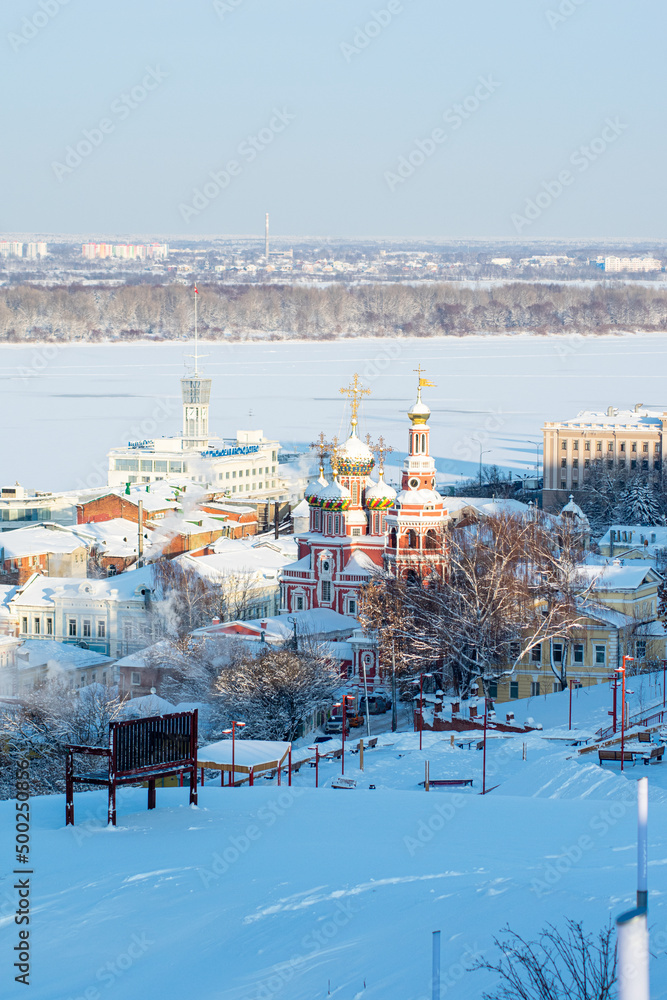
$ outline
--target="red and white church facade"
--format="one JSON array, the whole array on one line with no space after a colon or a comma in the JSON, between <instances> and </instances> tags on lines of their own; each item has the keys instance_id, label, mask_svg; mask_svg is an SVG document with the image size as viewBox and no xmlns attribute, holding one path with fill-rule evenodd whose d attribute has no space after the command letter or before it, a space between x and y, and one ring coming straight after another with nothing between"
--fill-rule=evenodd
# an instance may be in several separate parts
<instances>
[{"instance_id":1,"label":"red and white church facade","mask_svg":"<svg viewBox=\"0 0 667 1000\"><path fill-rule=\"evenodd\" d=\"M309 506L309 530L298 535L298 560L281 570L281 614L325 607L354 618L359 612L359 591L376 574L387 573L398 577L431 580L442 579L446 562L446 538L444 530L448 517L442 496L435 490L435 463L429 452L429 408L421 399L422 388L433 384L420 377L416 401L407 414L410 420L408 452L403 465L400 492L385 482L381 464L377 481L370 476L375 465L373 451L357 436L359 397L369 391L361 389L357 375L348 391L352 400L351 432L347 441L331 453L332 481L326 481L321 466L319 479L312 482L304 494ZM377 649L373 636L357 631L349 641L353 649L353 675L362 677L364 669L370 685L377 676Z\"/></svg>"}]
</instances>

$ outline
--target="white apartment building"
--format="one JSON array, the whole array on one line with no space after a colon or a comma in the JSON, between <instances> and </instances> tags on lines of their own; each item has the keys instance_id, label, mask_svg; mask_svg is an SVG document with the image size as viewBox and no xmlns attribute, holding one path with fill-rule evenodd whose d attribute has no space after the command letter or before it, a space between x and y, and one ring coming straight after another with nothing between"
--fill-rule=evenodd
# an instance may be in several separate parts
<instances>
[{"instance_id":1,"label":"white apartment building","mask_svg":"<svg viewBox=\"0 0 667 1000\"><path fill-rule=\"evenodd\" d=\"M125 656L153 642L149 609L153 591L153 576L151 567L145 567L105 579L73 578L53 578L34 574L8 601L10 616L17 624L18 637L22 639L40 639L75 645L115 658Z\"/></svg>"},{"instance_id":2,"label":"white apartment building","mask_svg":"<svg viewBox=\"0 0 667 1000\"><path fill-rule=\"evenodd\" d=\"M22 257L24 244L22 242L4 241L0 241L0 256L7 257L11 256Z\"/></svg>"},{"instance_id":3,"label":"white apartment building","mask_svg":"<svg viewBox=\"0 0 667 1000\"><path fill-rule=\"evenodd\" d=\"M622 271L637 272L650 272L662 270L662 264L660 260L653 258L606 256L604 259L604 268L605 272L618 272Z\"/></svg>"},{"instance_id":4,"label":"white apartment building","mask_svg":"<svg viewBox=\"0 0 667 1000\"><path fill-rule=\"evenodd\" d=\"M41 257L46 256L48 252L46 242L33 242L27 244L26 251L26 258L31 259L35 259Z\"/></svg>"},{"instance_id":5,"label":"white apartment building","mask_svg":"<svg viewBox=\"0 0 667 1000\"><path fill-rule=\"evenodd\" d=\"M633 410L620 410L610 406L605 413L583 411L572 419L560 422L547 422L543 427L544 481L544 505L547 510L565 501L570 491L575 492L581 487L592 462L604 462L607 468L621 468L628 471L661 472L664 442L667 447L667 411L652 411L637 403Z\"/></svg>"}]
</instances>

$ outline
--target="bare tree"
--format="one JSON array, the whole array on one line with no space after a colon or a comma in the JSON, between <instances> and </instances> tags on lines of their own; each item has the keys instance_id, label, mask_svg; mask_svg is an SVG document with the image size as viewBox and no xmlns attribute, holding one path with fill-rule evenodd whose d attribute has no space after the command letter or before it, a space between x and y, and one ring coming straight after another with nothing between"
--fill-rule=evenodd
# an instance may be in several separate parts
<instances>
[{"instance_id":1,"label":"bare tree","mask_svg":"<svg viewBox=\"0 0 667 1000\"><path fill-rule=\"evenodd\" d=\"M617 962L611 923L595 936L585 933L582 923L568 919L565 933L550 924L542 929L537 940L527 940L507 926L503 931L503 937L493 939L501 957L495 962L479 961L472 970L485 970L496 973L500 980L499 986L483 994L484 1000L610 1000L616 980Z\"/></svg>"}]
</instances>

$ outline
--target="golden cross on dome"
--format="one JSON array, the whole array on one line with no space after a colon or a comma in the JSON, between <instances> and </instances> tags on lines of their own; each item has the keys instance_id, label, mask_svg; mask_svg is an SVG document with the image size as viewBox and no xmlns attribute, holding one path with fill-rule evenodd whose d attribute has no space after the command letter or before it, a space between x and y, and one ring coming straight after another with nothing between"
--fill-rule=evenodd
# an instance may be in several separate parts
<instances>
[{"instance_id":1,"label":"golden cross on dome","mask_svg":"<svg viewBox=\"0 0 667 1000\"><path fill-rule=\"evenodd\" d=\"M346 388L340 388L340 394L347 395L351 402L352 415L351 420L352 425L356 427L357 421L357 416L361 401L361 397L371 395L371 390L361 386L359 375L355 373L351 384Z\"/></svg>"},{"instance_id":2,"label":"golden cross on dome","mask_svg":"<svg viewBox=\"0 0 667 1000\"><path fill-rule=\"evenodd\" d=\"M384 464L383 460L385 455L391 454L394 450L392 447L387 444L382 436L380 436L377 443L376 448L379 455L379 463L382 468Z\"/></svg>"},{"instance_id":3,"label":"golden cross on dome","mask_svg":"<svg viewBox=\"0 0 667 1000\"><path fill-rule=\"evenodd\" d=\"M333 436L331 441L328 447L330 448L331 456L330 460L332 471L336 476L338 472L338 449L339 441L337 436Z\"/></svg>"},{"instance_id":4,"label":"golden cross on dome","mask_svg":"<svg viewBox=\"0 0 667 1000\"><path fill-rule=\"evenodd\" d=\"M418 387L420 391L422 387L436 387L434 383L428 379L424 378L423 376L426 370L421 367L421 364L419 364L417 369L412 370L418 374Z\"/></svg>"},{"instance_id":5,"label":"golden cross on dome","mask_svg":"<svg viewBox=\"0 0 667 1000\"><path fill-rule=\"evenodd\" d=\"M310 444L310 448L318 452L320 460L320 465L322 465L325 457L328 453L331 445L327 441L324 433L320 432L318 438Z\"/></svg>"}]
</instances>

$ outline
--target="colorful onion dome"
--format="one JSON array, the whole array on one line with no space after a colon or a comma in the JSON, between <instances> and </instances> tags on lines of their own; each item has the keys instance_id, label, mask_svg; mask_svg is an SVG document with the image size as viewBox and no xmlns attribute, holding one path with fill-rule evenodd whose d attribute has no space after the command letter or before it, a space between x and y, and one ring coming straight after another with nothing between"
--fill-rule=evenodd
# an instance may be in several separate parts
<instances>
[{"instance_id":1,"label":"colorful onion dome","mask_svg":"<svg viewBox=\"0 0 667 1000\"><path fill-rule=\"evenodd\" d=\"M329 485L323 473L323 467L320 465L320 476L309 484L304 493L304 499L313 506L319 506L318 498L321 491Z\"/></svg>"},{"instance_id":2,"label":"colorful onion dome","mask_svg":"<svg viewBox=\"0 0 667 1000\"><path fill-rule=\"evenodd\" d=\"M336 458L337 469L340 475L349 476L368 476L375 463L370 448L359 439L356 432L356 421L353 421L352 434L337 453Z\"/></svg>"},{"instance_id":3,"label":"colorful onion dome","mask_svg":"<svg viewBox=\"0 0 667 1000\"><path fill-rule=\"evenodd\" d=\"M343 511L348 509L351 503L351 494L349 490L338 481L336 476L334 476L333 482L327 486L322 488L318 494L316 502L323 510L332 511Z\"/></svg>"},{"instance_id":4,"label":"colorful onion dome","mask_svg":"<svg viewBox=\"0 0 667 1000\"><path fill-rule=\"evenodd\" d=\"M374 484L366 490L365 497L365 506L369 509L373 510L384 509L391 507L397 495L396 491L390 485L385 483L383 477L383 470L380 470L378 483Z\"/></svg>"}]
</instances>

